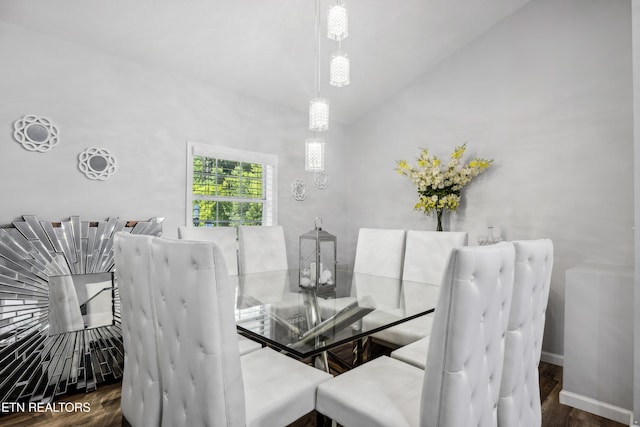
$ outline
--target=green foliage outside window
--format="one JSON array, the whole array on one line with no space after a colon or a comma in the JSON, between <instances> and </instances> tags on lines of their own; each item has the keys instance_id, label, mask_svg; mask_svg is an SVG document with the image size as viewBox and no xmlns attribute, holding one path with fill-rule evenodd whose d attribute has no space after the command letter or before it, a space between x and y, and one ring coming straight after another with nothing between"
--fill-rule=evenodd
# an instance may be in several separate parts
<instances>
[{"instance_id":1,"label":"green foliage outside window","mask_svg":"<svg viewBox=\"0 0 640 427\"><path fill-rule=\"evenodd\" d=\"M192 209L194 226L221 226L258 225L262 224L264 198L263 191L263 166L259 164L211 158L202 156L193 156L193 204Z\"/></svg>"}]
</instances>

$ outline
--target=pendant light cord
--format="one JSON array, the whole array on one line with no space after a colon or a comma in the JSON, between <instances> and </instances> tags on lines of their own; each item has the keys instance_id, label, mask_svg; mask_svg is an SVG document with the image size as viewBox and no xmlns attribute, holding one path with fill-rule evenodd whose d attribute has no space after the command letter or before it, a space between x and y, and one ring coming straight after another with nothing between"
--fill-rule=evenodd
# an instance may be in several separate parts
<instances>
[{"instance_id":1,"label":"pendant light cord","mask_svg":"<svg viewBox=\"0 0 640 427\"><path fill-rule=\"evenodd\" d=\"M316 35L315 58L315 87L316 97L320 98L320 63L319 59L320 51L320 0L316 0L315 7L315 31Z\"/></svg>"}]
</instances>

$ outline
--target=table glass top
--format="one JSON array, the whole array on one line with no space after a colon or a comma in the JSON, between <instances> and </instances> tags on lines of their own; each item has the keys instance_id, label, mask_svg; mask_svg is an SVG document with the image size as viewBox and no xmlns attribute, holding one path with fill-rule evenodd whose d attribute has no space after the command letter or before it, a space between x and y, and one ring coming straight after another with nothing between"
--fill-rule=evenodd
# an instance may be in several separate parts
<instances>
[{"instance_id":1,"label":"table glass top","mask_svg":"<svg viewBox=\"0 0 640 427\"><path fill-rule=\"evenodd\" d=\"M336 289L313 292L298 287L299 271L290 270L250 274L231 277L236 287L236 322L239 332L301 357L312 356L336 346L368 335L433 311L438 297L439 285L421 283L343 271L336 272Z\"/></svg>"}]
</instances>

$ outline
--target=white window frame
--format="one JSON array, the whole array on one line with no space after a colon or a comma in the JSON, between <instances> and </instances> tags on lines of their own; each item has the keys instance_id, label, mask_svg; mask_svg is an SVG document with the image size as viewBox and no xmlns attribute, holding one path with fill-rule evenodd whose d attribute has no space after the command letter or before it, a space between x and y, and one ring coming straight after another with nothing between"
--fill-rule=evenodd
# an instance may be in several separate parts
<instances>
[{"instance_id":1,"label":"white window frame","mask_svg":"<svg viewBox=\"0 0 640 427\"><path fill-rule=\"evenodd\" d=\"M187 226L193 227L192 209L194 197L193 194L193 160L194 156L202 156L251 163L261 164L270 167L271 172L265 183L263 180L264 196L263 202L266 208L263 212L263 221L262 225L274 225L278 224L277 215L277 192L278 170L278 157L275 155L232 148L224 146L207 144L191 141L187 141L187 169L185 222ZM224 198L228 201L246 201L249 199L237 198Z\"/></svg>"}]
</instances>

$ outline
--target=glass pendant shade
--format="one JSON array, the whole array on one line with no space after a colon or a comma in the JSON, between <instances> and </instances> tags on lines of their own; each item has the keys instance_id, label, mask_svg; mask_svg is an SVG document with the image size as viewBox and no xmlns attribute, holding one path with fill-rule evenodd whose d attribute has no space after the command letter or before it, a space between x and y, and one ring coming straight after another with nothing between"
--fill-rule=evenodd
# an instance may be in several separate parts
<instances>
[{"instance_id":1,"label":"glass pendant shade","mask_svg":"<svg viewBox=\"0 0 640 427\"><path fill-rule=\"evenodd\" d=\"M329 130L329 100L322 98L315 98L310 101L309 110L309 130L317 132Z\"/></svg>"},{"instance_id":2,"label":"glass pendant shade","mask_svg":"<svg viewBox=\"0 0 640 427\"><path fill-rule=\"evenodd\" d=\"M348 55L341 51L339 51L332 54L330 62L330 84L335 87L341 87L349 85L350 81L350 61Z\"/></svg>"},{"instance_id":3,"label":"glass pendant shade","mask_svg":"<svg viewBox=\"0 0 640 427\"><path fill-rule=\"evenodd\" d=\"M344 39L348 36L348 16L346 7L342 5L335 5L329 8L327 18L327 34L328 38L336 41L340 41Z\"/></svg>"},{"instance_id":4,"label":"glass pendant shade","mask_svg":"<svg viewBox=\"0 0 640 427\"><path fill-rule=\"evenodd\" d=\"M305 171L324 171L324 153L325 143L323 139L314 138L306 139L305 162Z\"/></svg>"}]
</instances>

